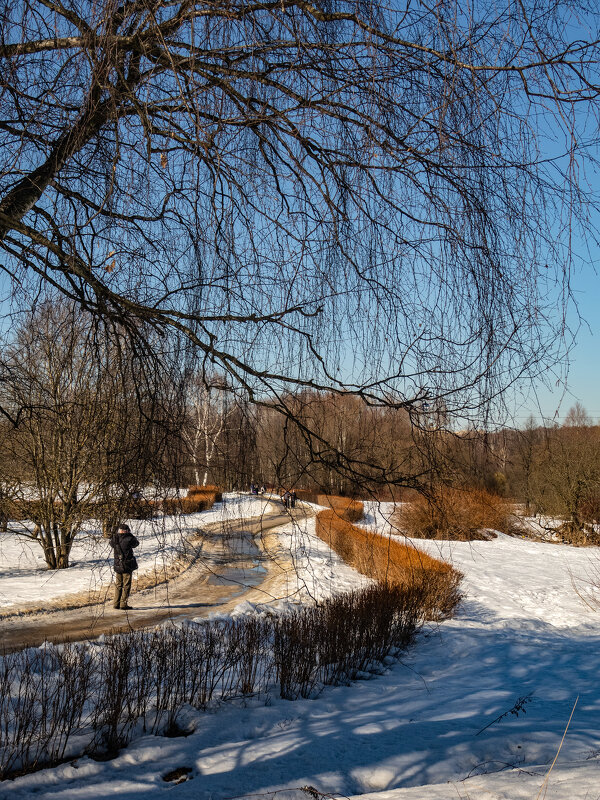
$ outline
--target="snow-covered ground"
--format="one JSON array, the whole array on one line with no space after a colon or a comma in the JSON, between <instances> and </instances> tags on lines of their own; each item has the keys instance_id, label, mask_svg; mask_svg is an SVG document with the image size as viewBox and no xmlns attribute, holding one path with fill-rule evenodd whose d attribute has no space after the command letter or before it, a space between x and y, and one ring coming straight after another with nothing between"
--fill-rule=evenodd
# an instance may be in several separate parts
<instances>
[{"instance_id":1,"label":"snow-covered ground","mask_svg":"<svg viewBox=\"0 0 600 800\"><path fill-rule=\"evenodd\" d=\"M112 581L112 549L93 520L75 540L70 557L71 567L67 570L47 570L40 543L14 534L12 530L0 534L0 609L6 609L26 603L52 601L67 594L93 591ZM133 532L140 542L136 555L139 566L138 576L155 568L162 569L172 563L175 556L185 551L186 538L201 526L215 522L260 516L270 506L268 498L243 494L226 494L222 503L215 504L212 510L195 514L161 518L149 521L127 520ZM11 529L19 530L18 523L11 523Z\"/></svg>"},{"instance_id":2,"label":"snow-covered ground","mask_svg":"<svg viewBox=\"0 0 600 800\"><path fill-rule=\"evenodd\" d=\"M108 796L126 800L172 792L174 797L201 800L252 797L256 800L307 800L313 789L336 796L365 800L594 800L600 796L600 614L578 596L600 559L600 549L581 549L502 536L490 541L466 543L418 542L429 552L446 556L464 573L464 600L454 619L426 628L401 662L390 665L386 674L345 687L326 688L317 699L288 702L273 696L227 703L209 714L188 710L188 722L196 731L186 738L143 737L134 742L114 760L101 763L85 758L0 785L0 797L81 800ZM287 528L284 537L296 563L300 581L290 583L290 594L320 594L357 585L364 580L331 556L306 524L302 529ZM367 522L385 531L390 507L369 507ZM188 780L176 786L162 778L179 766L189 768ZM572 719L559 753L559 747L572 711Z\"/></svg>"},{"instance_id":3,"label":"snow-covered ground","mask_svg":"<svg viewBox=\"0 0 600 800\"><path fill-rule=\"evenodd\" d=\"M286 581L282 589L283 596L292 603L319 601L336 594L370 584L371 580L361 575L338 558L323 541L315 535L315 517L308 519L281 527L277 531L281 545L290 556L294 568L286 573ZM311 506L316 510L324 510L319 506ZM284 607L286 603L278 603L278 607Z\"/></svg>"}]
</instances>

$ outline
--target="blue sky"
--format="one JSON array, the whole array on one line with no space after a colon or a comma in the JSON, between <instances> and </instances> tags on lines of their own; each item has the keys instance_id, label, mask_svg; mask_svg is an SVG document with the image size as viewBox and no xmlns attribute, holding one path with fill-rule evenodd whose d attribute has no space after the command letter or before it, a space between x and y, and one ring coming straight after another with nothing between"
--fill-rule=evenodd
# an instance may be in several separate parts
<instances>
[{"instance_id":1,"label":"blue sky","mask_svg":"<svg viewBox=\"0 0 600 800\"><path fill-rule=\"evenodd\" d=\"M553 386L552 390L541 380L536 382L534 390L515 410L515 424L522 425L531 413L538 419L543 417L561 422L572 405L579 401L595 421L600 421L600 261L597 268L592 262L575 270L572 276L572 290L578 309L572 304L567 319L568 324L575 336L575 340L565 364L557 366L556 375L547 375L545 380ZM578 312L582 319L578 319Z\"/></svg>"}]
</instances>

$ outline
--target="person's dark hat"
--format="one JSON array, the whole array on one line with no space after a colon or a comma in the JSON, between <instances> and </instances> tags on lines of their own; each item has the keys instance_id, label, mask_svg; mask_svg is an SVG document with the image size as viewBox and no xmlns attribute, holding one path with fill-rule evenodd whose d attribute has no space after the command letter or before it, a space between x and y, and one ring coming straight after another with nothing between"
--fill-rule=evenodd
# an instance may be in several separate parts
<instances>
[{"instance_id":1,"label":"person's dark hat","mask_svg":"<svg viewBox=\"0 0 600 800\"><path fill-rule=\"evenodd\" d=\"M130 527L126 524L122 524L118 525L117 531L124 531L128 533L130 532Z\"/></svg>"}]
</instances>

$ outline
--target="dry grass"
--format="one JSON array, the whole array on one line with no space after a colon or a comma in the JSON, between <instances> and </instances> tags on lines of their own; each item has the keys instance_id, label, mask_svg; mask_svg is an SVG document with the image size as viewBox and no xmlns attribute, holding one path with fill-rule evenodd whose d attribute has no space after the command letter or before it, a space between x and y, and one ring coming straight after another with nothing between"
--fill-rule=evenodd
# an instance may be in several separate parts
<instances>
[{"instance_id":1,"label":"dry grass","mask_svg":"<svg viewBox=\"0 0 600 800\"><path fill-rule=\"evenodd\" d=\"M448 564L432 557L412 546L368 531L351 524L362 516L362 504L342 498L330 498L330 509L318 513L316 521L316 532L340 557L358 571L384 585L400 586L417 590L421 597L420 601L424 618L439 619L450 616L460 599L459 585L462 575Z\"/></svg>"},{"instance_id":2,"label":"dry grass","mask_svg":"<svg viewBox=\"0 0 600 800\"><path fill-rule=\"evenodd\" d=\"M510 519L510 507L505 500L483 489L462 489L447 487L438 487L428 497L420 496L410 503L403 506L395 515L395 522L409 537L468 541L491 538L487 530L508 531L511 526Z\"/></svg>"}]
</instances>

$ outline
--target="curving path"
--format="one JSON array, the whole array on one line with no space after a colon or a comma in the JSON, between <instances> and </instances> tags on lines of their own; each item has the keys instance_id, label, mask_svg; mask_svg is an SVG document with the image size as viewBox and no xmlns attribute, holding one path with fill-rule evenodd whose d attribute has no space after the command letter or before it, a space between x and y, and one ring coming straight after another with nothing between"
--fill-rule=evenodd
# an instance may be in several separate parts
<instances>
[{"instance_id":1,"label":"curving path","mask_svg":"<svg viewBox=\"0 0 600 800\"><path fill-rule=\"evenodd\" d=\"M263 602L280 599L286 576L293 567L289 557L280 546L273 529L314 514L310 508L299 507L290 512L266 512L261 517L215 524L199 530L193 543L195 549L188 567L175 578L154 588L132 592L129 601L134 608L130 611L114 610L111 601L77 609L49 611L22 617L15 616L0 620L0 648L7 652L41 644L45 641L60 642L94 639L103 634L155 626L170 620L203 617L217 611L227 612L242 601Z\"/></svg>"}]
</instances>

